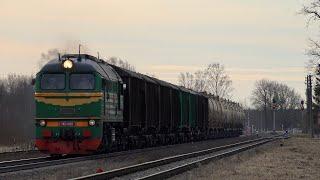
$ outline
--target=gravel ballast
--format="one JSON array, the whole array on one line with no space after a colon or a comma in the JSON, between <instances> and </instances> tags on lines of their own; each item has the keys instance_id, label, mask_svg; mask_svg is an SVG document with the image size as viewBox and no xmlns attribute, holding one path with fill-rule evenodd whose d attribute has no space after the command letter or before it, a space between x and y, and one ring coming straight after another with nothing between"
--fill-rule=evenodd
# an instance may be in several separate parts
<instances>
[{"instance_id":1,"label":"gravel ballast","mask_svg":"<svg viewBox=\"0 0 320 180\"><path fill-rule=\"evenodd\" d=\"M256 136L252 137L241 137L235 138L221 139L206 141L190 143L174 145L166 147L160 147L151 149L153 150L139 152L125 153L121 155L98 160L93 160L75 163L42 168L32 170L28 170L3 174L0 174L0 179L65 179L82 176L95 173L99 169L106 171L118 168L141 163L162 158L180 154L185 153L201 150L214 147L233 143L237 142L256 138Z\"/></svg>"}]
</instances>

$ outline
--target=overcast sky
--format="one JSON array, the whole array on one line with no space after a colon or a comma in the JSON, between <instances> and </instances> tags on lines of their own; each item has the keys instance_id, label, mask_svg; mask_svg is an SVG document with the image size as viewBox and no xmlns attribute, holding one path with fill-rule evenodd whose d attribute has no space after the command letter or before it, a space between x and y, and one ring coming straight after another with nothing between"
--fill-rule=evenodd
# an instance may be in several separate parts
<instances>
[{"instance_id":1,"label":"overcast sky","mask_svg":"<svg viewBox=\"0 0 320 180\"><path fill-rule=\"evenodd\" d=\"M305 17L297 14L305 0L280 0L276 1L258 0L129 0L58 0L52 1L38 0L19 1L11 0L0 0L0 72L2 77L9 73L30 74L36 72L41 53L53 48L57 48L73 53L77 52L77 44L81 43L88 47L89 53L96 55L99 50L101 57L117 56L125 59L135 66L138 72L155 74L158 78L175 83L180 72L193 72L213 62L219 62L225 66L233 81L235 89L233 95L235 100L242 100L249 97L255 81L263 78L282 81L295 88L299 93L304 94L304 76L306 75L305 64L309 58L305 54L308 38L316 36L316 31L306 27Z\"/></svg>"}]
</instances>

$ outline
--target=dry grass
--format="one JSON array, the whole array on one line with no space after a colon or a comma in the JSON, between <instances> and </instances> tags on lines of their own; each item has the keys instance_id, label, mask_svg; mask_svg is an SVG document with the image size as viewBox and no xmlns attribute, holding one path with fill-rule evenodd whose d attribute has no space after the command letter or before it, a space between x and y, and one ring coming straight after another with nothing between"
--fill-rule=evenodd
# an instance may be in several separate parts
<instances>
[{"instance_id":1,"label":"dry grass","mask_svg":"<svg viewBox=\"0 0 320 180\"><path fill-rule=\"evenodd\" d=\"M245 152L235 156L202 166L198 168L173 178L174 179L249 179L320 179L320 139L312 139L299 136L284 141L283 146L280 146L281 142L277 142L265 145L256 149Z\"/></svg>"}]
</instances>

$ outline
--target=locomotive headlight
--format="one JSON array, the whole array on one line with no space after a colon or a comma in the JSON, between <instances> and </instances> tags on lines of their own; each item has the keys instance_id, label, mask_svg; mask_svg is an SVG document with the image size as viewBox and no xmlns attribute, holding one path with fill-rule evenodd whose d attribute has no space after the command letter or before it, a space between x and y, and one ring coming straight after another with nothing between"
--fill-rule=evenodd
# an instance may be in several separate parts
<instances>
[{"instance_id":1,"label":"locomotive headlight","mask_svg":"<svg viewBox=\"0 0 320 180\"><path fill-rule=\"evenodd\" d=\"M94 126L95 124L95 120L89 120L89 124L90 126Z\"/></svg>"},{"instance_id":2,"label":"locomotive headlight","mask_svg":"<svg viewBox=\"0 0 320 180\"><path fill-rule=\"evenodd\" d=\"M46 125L46 121L44 120L40 120L39 125L40 123L40 126L44 127Z\"/></svg>"},{"instance_id":3,"label":"locomotive headlight","mask_svg":"<svg viewBox=\"0 0 320 180\"><path fill-rule=\"evenodd\" d=\"M73 66L73 61L68 59L63 62L63 67L66 69L71 69Z\"/></svg>"}]
</instances>

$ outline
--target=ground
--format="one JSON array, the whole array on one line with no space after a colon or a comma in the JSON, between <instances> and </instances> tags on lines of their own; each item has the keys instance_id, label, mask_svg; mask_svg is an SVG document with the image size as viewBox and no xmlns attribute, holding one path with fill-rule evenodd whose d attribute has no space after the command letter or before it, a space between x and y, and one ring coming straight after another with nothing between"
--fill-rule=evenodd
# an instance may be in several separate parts
<instances>
[{"instance_id":1,"label":"ground","mask_svg":"<svg viewBox=\"0 0 320 180\"><path fill-rule=\"evenodd\" d=\"M172 178L176 180L179 179L247 179L306 179L320 179L320 139L313 139L303 136L297 136L287 140L271 143L255 149L224 159L204 165L200 165L200 167Z\"/></svg>"}]
</instances>

